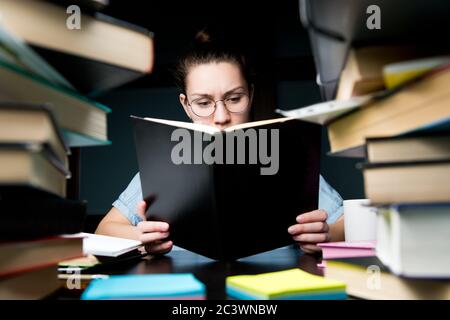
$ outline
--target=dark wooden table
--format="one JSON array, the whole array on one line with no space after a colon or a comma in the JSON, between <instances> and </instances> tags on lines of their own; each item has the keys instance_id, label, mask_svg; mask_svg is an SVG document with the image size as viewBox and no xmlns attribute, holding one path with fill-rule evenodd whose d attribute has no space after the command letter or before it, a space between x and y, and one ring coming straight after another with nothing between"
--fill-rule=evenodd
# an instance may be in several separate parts
<instances>
[{"instance_id":1,"label":"dark wooden table","mask_svg":"<svg viewBox=\"0 0 450 320\"><path fill-rule=\"evenodd\" d=\"M166 273L192 273L202 282L206 285L207 299L222 300L227 298L225 291L225 280L227 276L245 274L256 274L284 270L292 268L298 268L317 275L322 275L321 269L316 266L320 259L310 255L305 255L296 247L292 246L278 249L264 253L230 262L215 261L185 250L175 250L164 256L153 257L149 256L143 258L138 261L129 262L102 272L104 274L143 274ZM54 298L59 299L76 299L80 297L82 291L78 290L73 290L63 289L55 294Z\"/></svg>"}]
</instances>

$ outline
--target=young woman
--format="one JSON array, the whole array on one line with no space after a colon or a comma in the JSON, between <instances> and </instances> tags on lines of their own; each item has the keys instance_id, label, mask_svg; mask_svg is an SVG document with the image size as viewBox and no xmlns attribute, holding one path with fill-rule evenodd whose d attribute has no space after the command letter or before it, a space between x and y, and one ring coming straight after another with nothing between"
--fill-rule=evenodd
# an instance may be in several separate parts
<instances>
[{"instance_id":1,"label":"young woman","mask_svg":"<svg viewBox=\"0 0 450 320\"><path fill-rule=\"evenodd\" d=\"M179 96L179 100L186 113L193 122L214 126L221 129L234 125L250 121L253 92L253 86L248 66L243 56L228 47L218 45L210 41L208 35L201 33L197 38L199 43L179 61L176 76L181 92ZM154 221L146 221L145 214L147 205L142 196L139 173L134 176L127 187L113 204L112 208L99 224L95 233L139 240L144 243L148 252L152 254L161 254L169 252L173 245L171 241L166 240L170 232L170 227L167 223ZM340 241L344 239L342 197L320 176L319 210L299 214L296 218L297 223L286 230L306 253L320 252L320 248L315 244L330 241Z\"/></svg>"}]
</instances>

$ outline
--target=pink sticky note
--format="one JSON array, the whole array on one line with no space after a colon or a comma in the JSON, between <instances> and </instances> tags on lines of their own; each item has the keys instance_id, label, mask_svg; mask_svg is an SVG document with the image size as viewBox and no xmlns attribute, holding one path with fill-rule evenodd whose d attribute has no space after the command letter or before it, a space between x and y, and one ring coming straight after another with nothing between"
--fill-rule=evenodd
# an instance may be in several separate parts
<instances>
[{"instance_id":1,"label":"pink sticky note","mask_svg":"<svg viewBox=\"0 0 450 320\"><path fill-rule=\"evenodd\" d=\"M357 242L353 243L345 242L333 242L328 243L322 243L317 245L322 248L322 255L324 260L330 259L347 258L356 257L360 257L375 256L375 242Z\"/></svg>"}]
</instances>

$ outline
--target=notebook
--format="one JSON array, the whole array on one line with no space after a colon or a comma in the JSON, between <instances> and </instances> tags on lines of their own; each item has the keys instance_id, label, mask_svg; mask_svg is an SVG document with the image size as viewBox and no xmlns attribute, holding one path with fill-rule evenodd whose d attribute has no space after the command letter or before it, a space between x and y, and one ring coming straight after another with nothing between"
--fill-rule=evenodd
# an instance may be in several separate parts
<instances>
[{"instance_id":1,"label":"notebook","mask_svg":"<svg viewBox=\"0 0 450 320\"><path fill-rule=\"evenodd\" d=\"M146 299L195 300L203 300L205 296L205 286L191 274L187 273L179 274L157 274L135 275L112 276L106 279L97 279L91 282L81 297L84 300Z\"/></svg>"},{"instance_id":2,"label":"notebook","mask_svg":"<svg viewBox=\"0 0 450 320\"><path fill-rule=\"evenodd\" d=\"M345 284L339 281L328 279L308 273L299 269L292 269L288 270L255 275L243 275L227 277L226 282L226 289L229 296L239 299L252 300L258 299L267 300L271 299L278 300L298 300L303 299L307 300L322 299L328 299L333 300L346 299Z\"/></svg>"},{"instance_id":3,"label":"notebook","mask_svg":"<svg viewBox=\"0 0 450 320\"><path fill-rule=\"evenodd\" d=\"M112 257L117 257L124 254L139 248L142 244L140 241L115 237L94 234L86 233L81 233L74 235L68 235L64 237L75 237L79 236L83 237L83 253L86 255L90 255Z\"/></svg>"}]
</instances>

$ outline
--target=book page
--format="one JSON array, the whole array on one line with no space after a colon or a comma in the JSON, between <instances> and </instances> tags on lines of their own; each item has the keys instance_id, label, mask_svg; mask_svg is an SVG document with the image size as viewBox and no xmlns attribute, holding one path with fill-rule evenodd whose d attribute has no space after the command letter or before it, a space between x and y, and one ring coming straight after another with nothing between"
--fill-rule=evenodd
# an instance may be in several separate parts
<instances>
[{"instance_id":1,"label":"book page","mask_svg":"<svg viewBox=\"0 0 450 320\"><path fill-rule=\"evenodd\" d=\"M182 128L190 129L192 130L204 132L212 135L216 133L220 132L220 130L212 126L210 126L202 124L198 124L190 122L186 122L170 120L160 119L147 117L143 118L132 116L131 117L140 119L152 122L164 124L171 126Z\"/></svg>"},{"instance_id":2,"label":"book page","mask_svg":"<svg viewBox=\"0 0 450 320\"><path fill-rule=\"evenodd\" d=\"M274 123L279 123L295 119L292 117L287 117L265 120L251 122L247 122L242 124L235 125L222 130L215 128L217 127L207 125L188 122L160 119L147 117L143 118L132 116L131 117L153 122L164 124L171 126L189 129L204 132L212 135L216 133L223 132L231 132L231 131L253 127L261 126Z\"/></svg>"},{"instance_id":3,"label":"book page","mask_svg":"<svg viewBox=\"0 0 450 320\"><path fill-rule=\"evenodd\" d=\"M295 119L291 117L282 117L284 118L280 118L265 120L250 122L232 126L224 129L223 131L228 132L236 130L244 129L248 128L261 126L275 123L279 123Z\"/></svg>"}]
</instances>

